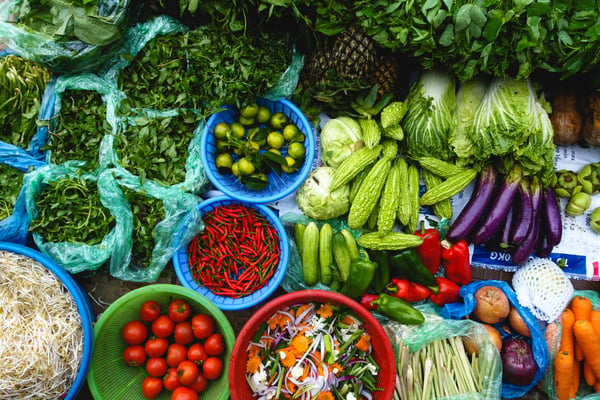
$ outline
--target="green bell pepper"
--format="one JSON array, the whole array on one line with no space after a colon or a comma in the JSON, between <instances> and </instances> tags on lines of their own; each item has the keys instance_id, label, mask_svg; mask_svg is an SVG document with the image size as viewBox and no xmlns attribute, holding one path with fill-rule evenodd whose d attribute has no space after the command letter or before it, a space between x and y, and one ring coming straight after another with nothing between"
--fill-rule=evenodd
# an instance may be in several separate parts
<instances>
[{"instance_id":1,"label":"green bell pepper","mask_svg":"<svg viewBox=\"0 0 600 400\"><path fill-rule=\"evenodd\" d=\"M390 257L390 266L392 271L397 274L406 278L411 281L427 286L433 286L437 283L433 274L428 270L420 256L414 248L410 248L397 253L392 254Z\"/></svg>"},{"instance_id":2,"label":"green bell pepper","mask_svg":"<svg viewBox=\"0 0 600 400\"><path fill-rule=\"evenodd\" d=\"M384 291L386 287L389 283L391 278L390 271L390 264L389 255L387 251L382 251L374 250L368 252L371 259L377 263L377 268L374 277L372 281L372 290L376 293L380 293Z\"/></svg>"},{"instance_id":3,"label":"green bell pepper","mask_svg":"<svg viewBox=\"0 0 600 400\"><path fill-rule=\"evenodd\" d=\"M364 251L360 251L364 258L354 258L351 263L349 275L340 292L341 293L351 298L357 298L366 292L374 277L378 266L376 262L370 260L368 254Z\"/></svg>"}]
</instances>

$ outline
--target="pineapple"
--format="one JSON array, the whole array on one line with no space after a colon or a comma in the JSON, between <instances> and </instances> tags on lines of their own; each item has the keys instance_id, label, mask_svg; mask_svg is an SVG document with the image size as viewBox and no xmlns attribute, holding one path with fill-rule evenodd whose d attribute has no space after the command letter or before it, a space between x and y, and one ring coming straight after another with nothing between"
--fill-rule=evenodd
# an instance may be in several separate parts
<instances>
[{"instance_id":1,"label":"pineapple","mask_svg":"<svg viewBox=\"0 0 600 400\"><path fill-rule=\"evenodd\" d=\"M389 52L381 50L378 53L376 61L369 78L369 82L373 85L377 84L378 88L377 92L381 96L387 93L395 93L398 87L399 77L399 68L396 61Z\"/></svg>"},{"instance_id":2,"label":"pineapple","mask_svg":"<svg viewBox=\"0 0 600 400\"><path fill-rule=\"evenodd\" d=\"M335 70L340 76L351 79L366 79L370 74L376 58L377 52L375 46L375 42L359 28L355 26L351 27L339 33L334 41L331 55L335 64Z\"/></svg>"}]
</instances>

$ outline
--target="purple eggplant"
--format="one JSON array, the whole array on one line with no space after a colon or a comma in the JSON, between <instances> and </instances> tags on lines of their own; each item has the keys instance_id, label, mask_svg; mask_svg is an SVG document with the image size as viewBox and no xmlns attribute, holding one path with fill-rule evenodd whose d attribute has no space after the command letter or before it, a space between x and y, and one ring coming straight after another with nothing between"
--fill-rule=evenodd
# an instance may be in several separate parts
<instances>
[{"instance_id":1,"label":"purple eggplant","mask_svg":"<svg viewBox=\"0 0 600 400\"><path fill-rule=\"evenodd\" d=\"M510 234L512 243L517 245L524 241L530 231L533 221L533 213L531 196L531 192L528 181L526 179L522 179L518 188L518 194L515 199L516 200L517 214L515 221Z\"/></svg>"},{"instance_id":2,"label":"purple eggplant","mask_svg":"<svg viewBox=\"0 0 600 400\"><path fill-rule=\"evenodd\" d=\"M478 221L490 204L494 192L498 174L495 168L490 164L488 167L480 172L476 185L469 201L462 210L450 227L446 237L450 241L455 242L461 239L467 238L476 225Z\"/></svg>"},{"instance_id":3,"label":"purple eggplant","mask_svg":"<svg viewBox=\"0 0 600 400\"><path fill-rule=\"evenodd\" d=\"M538 233L538 242L536 246L535 253L537 257L541 258L545 258L550 255L552 251L554 246L550 244L548 236L548 230L540 230Z\"/></svg>"},{"instance_id":4,"label":"purple eggplant","mask_svg":"<svg viewBox=\"0 0 600 400\"><path fill-rule=\"evenodd\" d=\"M522 169L516 164L505 177L501 186L490 207L489 211L483 221L479 228L472 237L472 243L476 244L483 244L492 238L497 231L501 228L519 188L519 184L522 179Z\"/></svg>"},{"instance_id":5,"label":"purple eggplant","mask_svg":"<svg viewBox=\"0 0 600 400\"><path fill-rule=\"evenodd\" d=\"M513 225L515 222L514 217L516 213L515 212L516 204L513 203L510 208L505 221L501 229L502 231L500 235L499 244L500 248L504 249L508 249L513 246L511 233Z\"/></svg>"},{"instance_id":6,"label":"purple eggplant","mask_svg":"<svg viewBox=\"0 0 600 400\"><path fill-rule=\"evenodd\" d=\"M546 234L549 243L552 247L557 245L561 241L562 235L562 220L558 202L554 191L551 186L547 186L543 191L543 226L547 232Z\"/></svg>"},{"instance_id":7,"label":"purple eggplant","mask_svg":"<svg viewBox=\"0 0 600 400\"><path fill-rule=\"evenodd\" d=\"M531 183L531 190L532 210L534 214L533 220L533 224L530 231L525 240L518 245L512 252L512 262L517 265L522 265L528 260L530 255L536 250L536 246L538 242L541 228L542 208L542 186L539 180L534 176Z\"/></svg>"}]
</instances>

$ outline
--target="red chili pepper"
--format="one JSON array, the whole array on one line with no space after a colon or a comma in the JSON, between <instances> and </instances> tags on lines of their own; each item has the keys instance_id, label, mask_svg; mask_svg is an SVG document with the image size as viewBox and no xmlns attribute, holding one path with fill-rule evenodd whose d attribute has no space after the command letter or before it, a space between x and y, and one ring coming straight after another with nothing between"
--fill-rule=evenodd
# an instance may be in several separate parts
<instances>
[{"instance_id":1,"label":"red chili pepper","mask_svg":"<svg viewBox=\"0 0 600 400\"><path fill-rule=\"evenodd\" d=\"M427 269L433 274L435 274L441 265L442 251L439 233L436 228L431 228L425 229L424 225L424 221L421 221L420 228L415 231L414 234L424 239L423 243L415 249L420 256Z\"/></svg>"},{"instance_id":2,"label":"red chili pepper","mask_svg":"<svg viewBox=\"0 0 600 400\"><path fill-rule=\"evenodd\" d=\"M262 287L274 273L280 259L279 238L276 231L261 214L255 210L241 205L232 204L217 207L203 216L204 230L194 237L187 248L188 262L193 278L217 295L236 297L245 296ZM232 236L237 239L231 241Z\"/></svg>"},{"instance_id":3,"label":"red chili pepper","mask_svg":"<svg viewBox=\"0 0 600 400\"><path fill-rule=\"evenodd\" d=\"M365 295L364 293L360 299L360 304L366 308L370 310L375 310L377 309L377 305L372 303L378 299L379 295L366 293Z\"/></svg>"},{"instance_id":4,"label":"red chili pepper","mask_svg":"<svg viewBox=\"0 0 600 400\"><path fill-rule=\"evenodd\" d=\"M439 289L437 294L431 294L430 299L435 305L442 306L446 304L455 303L460 301L461 297L459 293L460 291L460 286L446 278L441 276L437 276L436 280Z\"/></svg>"},{"instance_id":5,"label":"red chili pepper","mask_svg":"<svg viewBox=\"0 0 600 400\"><path fill-rule=\"evenodd\" d=\"M452 281L460 285L465 285L471 282L472 276L472 270L470 262L469 248L467 243L463 238L453 245L449 241L445 240L441 242L442 252L442 263L444 267L445 276Z\"/></svg>"},{"instance_id":6,"label":"red chili pepper","mask_svg":"<svg viewBox=\"0 0 600 400\"><path fill-rule=\"evenodd\" d=\"M439 292L437 286L430 287L414 282L412 282L406 279L392 278L392 283L386 287L392 296L400 298L408 302L415 302L425 300L433 293Z\"/></svg>"}]
</instances>

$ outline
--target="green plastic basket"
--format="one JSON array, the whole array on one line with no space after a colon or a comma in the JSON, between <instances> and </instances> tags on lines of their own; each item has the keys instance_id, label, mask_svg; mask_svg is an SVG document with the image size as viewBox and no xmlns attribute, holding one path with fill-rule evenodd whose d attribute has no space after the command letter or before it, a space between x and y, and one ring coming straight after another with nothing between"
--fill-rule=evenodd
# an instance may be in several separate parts
<instances>
[{"instance_id":1,"label":"green plastic basket","mask_svg":"<svg viewBox=\"0 0 600 400\"><path fill-rule=\"evenodd\" d=\"M122 327L129 321L133 319L139 319L139 308L146 300L154 300L159 304L162 310L166 310L170 301L180 298L189 300L193 313L207 313L215 319L218 331L222 334L226 345L226 350L222 357L224 364L223 372L220 378L210 382L207 390L199 395L203 399L225 400L229 398L228 372L230 355L235 341L235 334L229 321L222 311L206 298L193 290L178 285L168 284L151 284L134 290L120 297L103 312L94 327L95 345L90 368L87 379L90 392L95 400L146 400L141 391L141 383L147 375L143 367L132 367L125 365L122 355L126 345L121 336ZM157 399L169 400L171 392L164 389Z\"/></svg>"}]
</instances>

